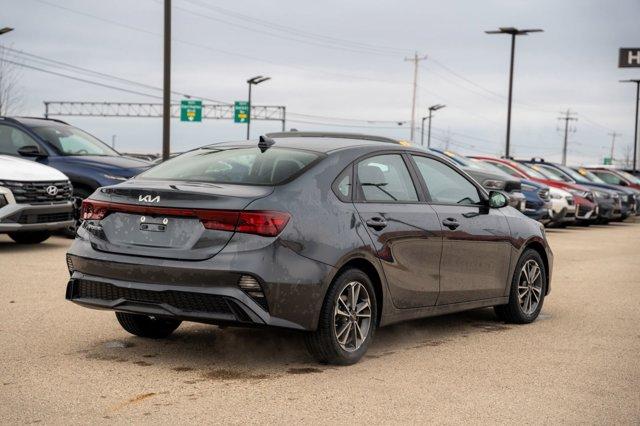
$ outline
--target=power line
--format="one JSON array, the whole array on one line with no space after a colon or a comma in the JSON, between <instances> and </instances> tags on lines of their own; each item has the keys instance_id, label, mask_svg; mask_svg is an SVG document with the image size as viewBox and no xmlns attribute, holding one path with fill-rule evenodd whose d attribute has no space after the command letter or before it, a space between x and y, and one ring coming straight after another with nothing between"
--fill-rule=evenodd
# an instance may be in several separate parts
<instances>
[{"instance_id":1,"label":"power line","mask_svg":"<svg viewBox=\"0 0 640 426\"><path fill-rule=\"evenodd\" d=\"M98 82L64 74L49 70L13 61L6 59L2 61L18 66L54 75L61 77L99 86L132 94L161 99L162 97L150 94L132 90L114 86Z\"/></svg>"}]
</instances>

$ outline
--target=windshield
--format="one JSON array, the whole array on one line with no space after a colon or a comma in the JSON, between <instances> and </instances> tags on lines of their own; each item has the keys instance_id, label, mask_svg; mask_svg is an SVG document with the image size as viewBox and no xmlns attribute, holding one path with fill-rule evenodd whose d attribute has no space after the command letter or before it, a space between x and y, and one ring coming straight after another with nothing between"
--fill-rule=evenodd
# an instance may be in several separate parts
<instances>
[{"instance_id":1,"label":"windshield","mask_svg":"<svg viewBox=\"0 0 640 426\"><path fill-rule=\"evenodd\" d=\"M518 165L528 176L533 177L539 179L551 179L551 177L547 175L543 172L535 169L526 164L520 163Z\"/></svg>"},{"instance_id":2,"label":"windshield","mask_svg":"<svg viewBox=\"0 0 640 426\"><path fill-rule=\"evenodd\" d=\"M174 180L213 183L223 183L257 185L275 185L284 181L297 173L319 158L319 154L302 150L278 148L274 147L263 152L257 147L250 148L233 148L219 149L205 148L191 151L169 160L139 175L137 179Z\"/></svg>"},{"instance_id":3,"label":"windshield","mask_svg":"<svg viewBox=\"0 0 640 426\"><path fill-rule=\"evenodd\" d=\"M547 167L543 167L537 164L533 164L535 165L530 165L531 168L546 176L549 179L565 182L570 182L571 180L564 174L559 170L553 168Z\"/></svg>"},{"instance_id":4,"label":"windshield","mask_svg":"<svg viewBox=\"0 0 640 426\"><path fill-rule=\"evenodd\" d=\"M492 173L512 180L513 176L512 174L507 172L495 165L491 163L485 162L481 160L471 158L467 158L471 164L479 166L480 168L484 170Z\"/></svg>"},{"instance_id":5,"label":"windshield","mask_svg":"<svg viewBox=\"0 0 640 426\"><path fill-rule=\"evenodd\" d=\"M560 170L561 170L566 174L576 181L581 181L586 180L584 179L586 178L576 171L568 167L564 166L559 166Z\"/></svg>"},{"instance_id":6,"label":"windshield","mask_svg":"<svg viewBox=\"0 0 640 426\"><path fill-rule=\"evenodd\" d=\"M606 184L606 182L588 170L583 168L578 168L578 173L584 177L592 182L597 183Z\"/></svg>"},{"instance_id":7,"label":"windshield","mask_svg":"<svg viewBox=\"0 0 640 426\"><path fill-rule=\"evenodd\" d=\"M43 139L61 155L74 156L84 156L88 155L95 156L120 156L117 152L96 138L85 132L71 126L61 124L59 125L50 125L33 127L32 130Z\"/></svg>"}]
</instances>

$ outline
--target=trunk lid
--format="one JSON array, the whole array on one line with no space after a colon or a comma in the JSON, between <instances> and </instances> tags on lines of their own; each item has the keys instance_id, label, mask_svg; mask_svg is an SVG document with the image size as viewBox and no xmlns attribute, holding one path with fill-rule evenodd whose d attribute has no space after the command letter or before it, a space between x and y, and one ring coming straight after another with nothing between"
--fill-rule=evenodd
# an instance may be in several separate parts
<instances>
[{"instance_id":1,"label":"trunk lid","mask_svg":"<svg viewBox=\"0 0 640 426\"><path fill-rule=\"evenodd\" d=\"M228 222L232 224L241 210L254 200L267 196L273 191L273 186L259 186L143 180L132 180L116 186L103 188L93 194L89 203L93 202L96 209L101 208L108 210L104 218L97 220L88 220L86 225L93 247L99 250L113 253L181 260L203 260L213 257L222 250L234 234L234 227L230 225L229 230L207 229L203 224L208 220Z\"/></svg>"}]
</instances>

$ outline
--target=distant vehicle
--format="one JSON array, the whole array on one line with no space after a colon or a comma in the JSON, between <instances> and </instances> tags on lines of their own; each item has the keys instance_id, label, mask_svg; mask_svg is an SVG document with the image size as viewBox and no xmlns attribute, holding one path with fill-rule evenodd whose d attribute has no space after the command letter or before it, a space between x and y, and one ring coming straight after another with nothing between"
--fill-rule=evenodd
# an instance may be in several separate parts
<instances>
[{"instance_id":1,"label":"distant vehicle","mask_svg":"<svg viewBox=\"0 0 640 426\"><path fill-rule=\"evenodd\" d=\"M63 229L73 223L72 187L67 177L56 169L29 161L9 156L0 155L0 233L6 234L17 243L28 244L40 243L48 239L52 231Z\"/></svg>"},{"instance_id":2,"label":"distant vehicle","mask_svg":"<svg viewBox=\"0 0 640 426\"><path fill-rule=\"evenodd\" d=\"M624 186L639 190L640 190L640 178L637 177L625 171L613 168L608 168L605 166L583 166L592 172L602 180L610 184Z\"/></svg>"},{"instance_id":3,"label":"distant vehicle","mask_svg":"<svg viewBox=\"0 0 640 426\"><path fill-rule=\"evenodd\" d=\"M508 206L508 198L499 191L488 192L450 160L388 138L348 134L290 132L264 135L257 144L247 141L220 143L193 150L159 165L126 182L100 189L83 203L82 216L84 220L66 258L70 274L65 298L86 307L113 310L124 330L142 337L165 338L184 321L245 326L271 326L303 331L309 352L321 363L354 364L366 353L378 327L411 319L492 306L500 319L513 323L531 323L538 317L550 285L553 257L542 225Z\"/></svg>"},{"instance_id":4,"label":"distant vehicle","mask_svg":"<svg viewBox=\"0 0 640 426\"><path fill-rule=\"evenodd\" d=\"M534 169L549 176L550 178L569 183L578 184L587 188L594 194L595 201L598 205L598 215L596 219L597 223L605 224L612 220L621 220L623 215L622 199L621 195L627 195L622 192L614 188L609 188L605 185L596 184L584 179L578 174L571 169L554 163L547 162L543 159L520 160ZM579 183L571 174L576 174L581 181ZM625 202L625 215L628 210L628 204Z\"/></svg>"},{"instance_id":5,"label":"distant vehicle","mask_svg":"<svg viewBox=\"0 0 640 426\"><path fill-rule=\"evenodd\" d=\"M605 184L623 190L627 195L627 199L630 209L630 215L640 215L640 190L629 186L610 184L607 183L591 171L583 167L577 167L572 169L585 179L589 180L591 182L599 184Z\"/></svg>"},{"instance_id":6,"label":"distant vehicle","mask_svg":"<svg viewBox=\"0 0 640 426\"><path fill-rule=\"evenodd\" d=\"M76 200L75 204L79 207L81 200L87 197L99 187L110 185L127 180L150 167L150 162L123 156L93 136L60 120L19 117L0 117L0 154L26 158L52 167L67 175L73 186L73 195ZM69 231L74 232L75 225Z\"/></svg>"},{"instance_id":7,"label":"distant vehicle","mask_svg":"<svg viewBox=\"0 0 640 426\"><path fill-rule=\"evenodd\" d=\"M551 226L565 227L574 222L575 222L575 217L576 207L573 195L567 191L554 187L549 187L549 191L551 202L551 208L549 212Z\"/></svg>"},{"instance_id":8,"label":"distant vehicle","mask_svg":"<svg viewBox=\"0 0 640 426\"><path fill-rule=\"evenodd\" d=\"M447 158L473 177L488 191L503 191L509 198L511 206L523 212L526 210L526 198L521 191L521 179L512 176L504 173L497 173L496 171L483 167L482 164L473 162L469 159L461 155L449 150L443 150L430 148L430 151Z\"/></svg>"},{"instance_id":9,"label":"distant vehicle","mask_svg":"<svg viewBox=\"0 0 640 426\"><path fill-rule=\"evenodd\" d=\"M521 179L521 192L526 198L525 210L523 212L526 216L545 224L551 222L550 210L552 206L550 199L549 187L544 184L525 179ZM468 157L472 163L480 163L485 168L497 174L511 176L501 169L490 163Z\"/></svg>"},{"instance_id":10,"label":"distant vehicle","mask_svg":"<svg viewBox=\"0 0 640 426\"><path fill-rule=\"evenodd\" d=\"M584 226L588 226L596 219L598 215L597 211L598 207L593 193L588 188L578 185L556 180L526 165L510 159L498 158L486 156L474 156L474 157L491 163L502 169L506 172L519 177L528 179L545 184L551 187L562 189L571 193L576 206L575 217L575 223Z\"/></svg>"}]
</instances>

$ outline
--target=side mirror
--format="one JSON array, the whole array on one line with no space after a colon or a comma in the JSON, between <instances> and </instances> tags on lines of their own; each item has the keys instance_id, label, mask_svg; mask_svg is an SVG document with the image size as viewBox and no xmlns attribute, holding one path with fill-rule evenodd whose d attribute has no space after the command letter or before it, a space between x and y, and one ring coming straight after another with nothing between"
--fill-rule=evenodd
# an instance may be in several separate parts
<instances>
[{"instance_id":1,"label":"side mirror","mask_svg":"<svg viewBox=\"0 0 640 426\"><path fill-rule=\"evenodd\" d=\"M628 183L626 181L622 181L622 179L619 184L622 186L628 186Z\"/></svg>"},{"instance_id":2,"label":"side mirror","mask_svg":"<svg viewBox=\"0 0 640 426\"><path fill-rule=\"evenodd\" d=\"M491 191L489 195L489 207L498 209L506 206L509 205L509 200L503 193L495 191Z\"/></svg>"},{"instance_id":3,"label":"side mirror","mask_svg":"<svg viewBox=\"0 0 640 426\"><path fill-rule=\"evenodd\" d=\"M45 157L48 155L47 154L41 151L37 146L33 145L27 145L18 149L17 151L21 156L28 157Z\"/></svg>"}]
</instances>

